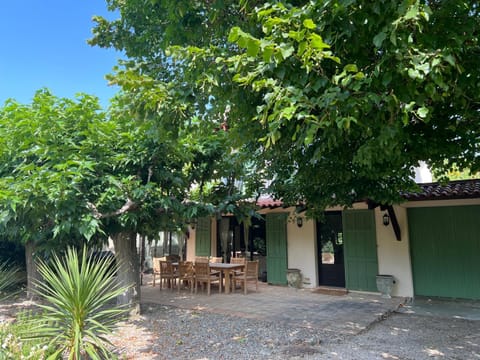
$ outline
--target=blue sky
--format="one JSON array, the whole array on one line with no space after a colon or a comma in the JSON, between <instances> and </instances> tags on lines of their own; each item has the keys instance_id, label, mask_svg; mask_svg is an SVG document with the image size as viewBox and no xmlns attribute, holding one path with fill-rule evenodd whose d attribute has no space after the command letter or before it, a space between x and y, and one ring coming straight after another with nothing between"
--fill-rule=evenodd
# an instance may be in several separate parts
<instances>
[{"instance_id":1,"label":"blue sky","mask_svg":"<svg viewBox=\"0 0 480 360\"><path fill-rule=\"evenodd\" d=\"M78 91L98 96L105 107L110 99L117 89L108 86L105 76L122 56L113 50L89 46L86 42L91 36L92 15L100 15L110 18L116 17L107 11L105 0L0 0L0 106L9 97L23 103L29 103L36 90L46 86L55 96L72 98Z\"/></svg>"}]
</instances>

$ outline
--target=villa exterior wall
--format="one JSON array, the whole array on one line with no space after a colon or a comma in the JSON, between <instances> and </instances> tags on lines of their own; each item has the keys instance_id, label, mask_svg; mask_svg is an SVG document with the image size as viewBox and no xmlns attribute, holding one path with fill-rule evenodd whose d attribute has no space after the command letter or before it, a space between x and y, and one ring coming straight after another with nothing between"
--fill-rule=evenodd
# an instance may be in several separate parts
<instances>
[{"instance_id":1,"label":"villa exterior wall","mask_svg":"<svg viewBox=\"0 0 480 360\"><path fill-rule=\"evenodd\" d=\"M317 263L317 252L315 231L316 231L315 221L307 220L302 216L303 222L302 227L298 227L295 221L290 221L287 225L287 241L288 268L295 268L301 270L303 277L303 287L315 287L318 282Z\"/></svg>"},{"instance_id":2,"label":"villa exterior wall","mask_svg":"<svg viewBox=\"0 0 480 360\"><path fill-rule=\"evenodd\" d=\"M382 217L385 212L377 208L375 211L376 232L377 240L377 251L379 274L386 275L393 275L396 282L391 295L396 296L413 297L412 268L410 258L409 240L407 214L406 209L399 206L394 206L394 210L400 227L401 239L399 242L396 238L391 224L388 226L384 226Z\"/></svg>"},{"instance_id":3,"label":"villa exterior wall","mask_svg":"<svg viewBox=\"0 0 480 360\"><path fill-rule=\"evenodd\" d=\"M415 291L409 228L408 209L419 207L423 208L449 206L455 206L480 205L480 199L463 199L459 200L444 200L410 201L393 207L401 233L401 239L397 240L391 223L387 226L383 225L383 216L385 212L378 207L373 210L375 222L375 232L377 248L378 274L394 276L396 282L393 289L392 296L415 297ZM303 276L303 288L313 288L319 286L319 253L317 247L317 224L315 220L307 219L301 214L303 225L299 227L296 221L295 208L287 208L278 207L273 209L262 209L260 213L288 213L288 218L286 226L287 236L287 268L295 268L300 270ZM187 244L187 260L195 260L195 230L191 229ZM211 246L213 256L216 252L216 220L212 218ZM368 209L367 203L356 203L352 209ZM333 207L326 211L344 211L342 207Z\"/></svg>"}]
</instances>

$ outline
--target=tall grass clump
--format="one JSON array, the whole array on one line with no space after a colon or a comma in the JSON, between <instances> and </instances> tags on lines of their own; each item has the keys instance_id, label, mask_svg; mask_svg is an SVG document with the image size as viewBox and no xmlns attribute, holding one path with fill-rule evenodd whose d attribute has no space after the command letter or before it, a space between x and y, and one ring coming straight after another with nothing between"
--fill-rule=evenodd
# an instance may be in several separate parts
<instances>
[{"instance_id":1,"label":"tall grass clump","mask_svg":"<svg viewBox=\"0 0 480 360\"><path fill-rule=\"evenodd\" d=\"M19 284L20 284L19 270L18 267L12 266L7 262L2 262L0 265L0 301L4 301L18 293L20 290Z\"/></svg>"},{"instance_id":2,"label":"tall grass clump","mask_svg":"<svg viewBox=\"0 0 480 360\"><path fill-rule=\"evenodd\" d=\"M22 359L35 360L45 359L49 353L49 349L41 339L22 340L22 334L31 331L31 324L40 318L29 311L21 311L16 314L14 319L4 320L0 320L0 360ZM22 290L20 284L22 281L18 267L12 265L8 262L2 262L0 265L0 302L4 303L16 295Z\"/></svg>"}]
</instances>

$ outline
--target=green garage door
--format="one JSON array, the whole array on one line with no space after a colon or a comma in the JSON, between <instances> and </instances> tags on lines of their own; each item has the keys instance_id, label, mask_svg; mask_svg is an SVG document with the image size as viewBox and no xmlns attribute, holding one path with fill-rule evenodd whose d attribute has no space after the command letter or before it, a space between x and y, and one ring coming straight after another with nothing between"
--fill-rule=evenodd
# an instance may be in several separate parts
<instances>
[{"instance_id":1,"label":"green garage door","mask_svg":"<svg viewBox=\"0 0 480 360\"><path fill-rule=\"evenodd\" d=\"M273 284L282 285L286 284L287 258L287 214L283 213L277 214L266 214L266 236L267 258L267 279L268 283Z\"/></svg>"},{"instance_id":2,"label":"green garage door","mask_svg":"<svg viewBox=\"0 0 480 360\"><path fill-rule=\"evenodd\" d=\"M376 235L374 210L348 210L343 212L344 259L345 263L346 288L350 290L373 291L377 291L376 284L376 276L378 272Z\"/></svg>"},{"instance_id":3,"label":"green garage door","mask_svg":"<svg viewBox=\"0 0 480 360\"><path fill-rule=\"evenodd\" d=\"M417 208L408 209L409 230L415 295L476 299L480 299L480 206L459 206L455 207Z\"/></svg>"}]
</instances>

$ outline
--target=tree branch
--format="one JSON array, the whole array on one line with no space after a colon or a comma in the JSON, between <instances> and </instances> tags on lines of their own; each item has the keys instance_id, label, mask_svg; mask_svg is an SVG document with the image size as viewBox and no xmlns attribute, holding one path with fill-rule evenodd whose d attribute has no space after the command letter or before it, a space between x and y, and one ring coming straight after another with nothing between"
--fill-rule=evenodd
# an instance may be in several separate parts
<instances>
[{"instance_id":1,"label":"tree branch","mask_svg":"<svg viewBox=\"0 0 480 360\"><path fill-rule=\"evenodd\" d=\"M92 211L95 218L100 219L109 218L121 215L130 211L134 210L138 207L137 203L129 199L127 199L126 203L119 209L112 212L106 213L101 213L98 209L94 204L89 202L87 205L90 210Z\"/></svg>"}]
</instances>

